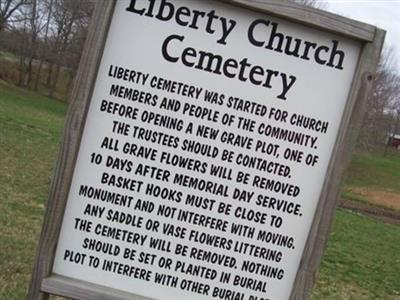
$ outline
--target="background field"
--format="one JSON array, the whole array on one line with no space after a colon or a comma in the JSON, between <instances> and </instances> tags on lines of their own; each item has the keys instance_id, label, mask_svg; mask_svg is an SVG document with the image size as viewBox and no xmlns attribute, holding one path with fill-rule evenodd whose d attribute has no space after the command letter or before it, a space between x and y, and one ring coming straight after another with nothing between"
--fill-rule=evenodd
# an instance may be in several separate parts
<instances>
[{"instance_id":1,"label":"background field","mask_svg":"<svg viewBox=\"0 0 400 300\"><path fill-rule=\"evenodd\" d=\"M353 156L352 163L348 171L348 176L343 196L349 199L372 204L392 209L400 212L400 151L389 151L385 156L381 154L357 154Z\"/></svg>"},{"instance_id":2,"label":"background field","mask_svg":"<svg viewBox=\"0 0 400 300\"><path fill-rule=\"evenodd\" d=\"M56 100L47 98L39 94L20 89L0 81L0 244L0 299L23 299L27 289L39 235L53 167L54 166L67 105ZM313 293L313 299L400 299L400 227L382 222L347 210L339 209L329 241L316 288ZM344 195L349 200L376 204L398 210L400 189L400 153L392 153L387 156L368 154L356 154L350 167Z\"/></svg>"}]
</instances>

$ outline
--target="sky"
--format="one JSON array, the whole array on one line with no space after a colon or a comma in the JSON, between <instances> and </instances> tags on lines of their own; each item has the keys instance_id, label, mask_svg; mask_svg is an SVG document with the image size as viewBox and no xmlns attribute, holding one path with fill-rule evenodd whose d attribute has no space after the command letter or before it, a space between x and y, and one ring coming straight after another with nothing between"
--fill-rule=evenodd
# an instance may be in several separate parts
<instances>
[{"instance_id":1,"label":"sky","mask_svg":"<svg viewBox=\"0 0 400 300\"><path fill-rule=\"evenodd\" d=\"M387 31L386 36L385 43L393 47L397 58L397 69L400 74L400 0L326 0L322 2L327 2L326 9L329 11L379 27Z\"/></svg>"}]
</instances>

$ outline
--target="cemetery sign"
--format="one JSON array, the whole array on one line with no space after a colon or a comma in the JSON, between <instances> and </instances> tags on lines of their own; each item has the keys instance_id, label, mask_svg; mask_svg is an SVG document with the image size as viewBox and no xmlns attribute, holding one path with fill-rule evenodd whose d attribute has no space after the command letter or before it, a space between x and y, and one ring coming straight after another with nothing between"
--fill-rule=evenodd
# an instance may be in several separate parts
<instances>
[{"instance_id":1,"label":"cemetery sign","mask_svg":"<svg viewBox=\"0 0 400 300\"><path fill-rule=\"evenodd\" d=\"M317 271L334 211L342 174L349 156L353 134L359 126L366 97L381 49L384 32L372 26L303 6L275 1L150 0L146 1L98 1L72 97L62 147L53 183L28 299L45 299L50 293L80 299L213 299L235 300L306 299Z\"/></svg>"}]
</instances>

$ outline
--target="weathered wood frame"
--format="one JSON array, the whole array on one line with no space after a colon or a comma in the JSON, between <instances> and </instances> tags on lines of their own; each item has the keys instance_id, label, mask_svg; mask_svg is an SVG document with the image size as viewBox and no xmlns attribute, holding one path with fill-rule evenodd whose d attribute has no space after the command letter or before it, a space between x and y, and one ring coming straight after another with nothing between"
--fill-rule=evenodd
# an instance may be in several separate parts
<instances>
[{"instance_id":1,"label":"weathered wood frame","mask_svg":"<svg viewBox=\"0 0 400 300\"><path fill-rule=\"evenodd\" d=\"M284 1L272 0L218 0L226 3L274 16L347 37L362 43L360 56L343 116L321 194L291 294L290 299L307 299L316 278L334 214L341 185L341 179L350 158L356 135L360 127L368 92L370 88L383 43L385 32L373 26L339 16L334 14ZM98 1L93 18L72 93L70 106L65 125L62 143L52 183L41 235L27 299L32 300L46 300L53 294L75 299L92 299L143 300L148 298L53 274L52 268L59 235L70 186L92 93L113 13L116 0L107 1Z\"/></svg>"}]
</instances>

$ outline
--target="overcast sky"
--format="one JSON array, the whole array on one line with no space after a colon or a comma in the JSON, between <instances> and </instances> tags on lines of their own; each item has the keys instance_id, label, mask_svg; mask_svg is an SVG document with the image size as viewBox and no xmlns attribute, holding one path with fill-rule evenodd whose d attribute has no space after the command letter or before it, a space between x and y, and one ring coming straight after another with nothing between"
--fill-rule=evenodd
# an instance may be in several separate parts
<instances>
[{"instance_id":1,"label":"overcast sky","mask_svg":"<svg viewBox=\"0 0 400 300\"><path fill-rule=\"evenodd\" d=\"M387 32L385 42L394 47L395 49L398 65L398 69L400 73L400 0L327 0L327 10L348 17L371 24L386 30Z\"/></svg>"}]
</instances>

